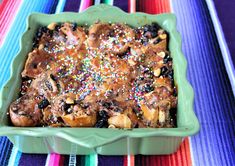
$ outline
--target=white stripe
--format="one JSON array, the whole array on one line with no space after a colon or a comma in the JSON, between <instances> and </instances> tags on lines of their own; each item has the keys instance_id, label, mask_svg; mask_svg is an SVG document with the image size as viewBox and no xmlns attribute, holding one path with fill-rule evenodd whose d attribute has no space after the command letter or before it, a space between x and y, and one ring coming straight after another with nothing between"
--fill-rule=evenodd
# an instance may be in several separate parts
<instances>
[{"instance_id":1,"label":"white stripe","mask_svg":"<svg viewBox=\"0 0 235 166\"><path fill-rule=\"evenodd\" d=\"M174 13L172 0L170 0L170 9L171 13Z\"/></svg>"},{"instance_id":2,"label":"white stripe","mask_svg":"<svg viewBox=\"0 0 235 166\"><path fill-rule=\"evenodd\" d=\"M81 0L79 10L78 11L79 13L82 12L82 8L84 5L84 0Z\"/></svg>"},{"instance_id":3,"label":"white stripe","mask_svg":"<svg viewBox=\"0 0 235 166\"><path fill-rule=\"evenodd\" d=\"M136 1L134 0L130 0L130 13L132 13L136 12Z\"/></svg>"},{"instance_id":4,"label":"white stripe","mask_svg":"<svg viewBox=\"0 0 235 166\"><path fill-rule=\"evenodd\" d=\"M18 152L18 148L17 148L14 146L13 146L11 154L9 160L8 166L14 166L16 158Z\"/></svg>"},{"instance_id":5,"label":"white stripe","mask_svg":"<svg viewBox=\"0 0 235 166\"><path fill-rule=\"evenodd\" d=\"M101 3L100 1L102 0L95 0L94 4L97 5Z\"/></svg>"},{"instance_id":6,"label":"white stripe","mask_svg":"<svg viewBox=\"0 0 235 166\"><path fill-rule=\"evenodd\" d=\"M112 0L109 1L112 2L108 4L113 5L114 1Z\"/></svg>"},{"instance_id":7,"label":"white stripe","mask_svg":"<svg viewBox=\"0 0 235 166\"><path fill-rule=\"evenodd\" d=\"M69 159L69 166L76 166L77 161L76 160L77 146L76 144L72 143L71 144L71 151L70 149L71 153Z\"/></svg>"},{"instance_id":8,"label":"white stripe","mask_svg":"<svg viewBox=\"0 0 235 166\"><path fill-rule=\"evenodd\" d=\"M48 154L47 157L45 166L49 166L50 154Z\"/></svg>"},{"instance_id":9,"label":"white stripe","mask_svg":"<svg viewBox=\"0 0 235 166\"><path fill-rule=\"evenodd\" d=\"M57 5L55 13L57 14L61 12L63 12L64 7L66 2L66 0L59 0L58 4Z\"/></svg>"},{"instance_id":10,"label":"white stripe","mask_svg":"<svg viewBox=\"0 0 235 166\"><path fill-rule=\"evenodd\" d=\"M190 149L189 147L190 153L192 155L190 155L192 162L192 166L196 165L195 164L194 160L195 162L193 152L191 149L193 149L191 143L191 137L188 137L189 141L189 145Z\"/></svg>"},{"instance_id":11,"label":"white stripe","mask_svg":"<svg viewBox=\"0 0 235 166\"><path fill-rule=\"evenodd\" d=\"M127 137L127 156L128 154L127 159L127 165L130 166L131 165L130 160L130 139L131 138Z\"/></svg>"},{"instance_id":12,"label":"white stripe","mask_svg":"<svg viewBox=\"0 0 235 166\"><path fill-rule=\"evenodd\" d=\"M131 158L130 160L130 154L128 154L127 159L128 166L132 165L131 164L131 160L130 162Z\"/></svg>"},{"instance_id":13,"label":"white stripe","mask_svg":"<svg viewBox=\"0 0 235 166\"><path fill-rule=\"evenodd\" d=\"M76 166L77 161L76 160L76 154L70 154L69 162L69 166Z\"/></svg>"},{"instance_id":14,"label":"white stripe","mask_svg":"<svg viewBox=\"0 0 235 166\"><path fill-rule=\"evenodd\" d=\"M94 154L95 161L95 165L93 166L98 166L98 155L96 154Z\"/></svg>"},{"instance_id":15,"label":"white stripe","mask_svg":"<svg viewBox=\"0 0 235 166\"><path fill-rule=\"evenodd\" d=\"M225 62L225 66L228 73L228 76L230 80L233 92L234 96L235 94L235 79L234 70L233 61L232 61L230 52L226 43L226 39L225 39L221 25L219 21L219 19L216 12L215 7L212 1L210 0L206 0L207 5L210 12L210 13L215 30L218 40L219 45L221 50L222 55Z\"/></svg>"}]
</instances>

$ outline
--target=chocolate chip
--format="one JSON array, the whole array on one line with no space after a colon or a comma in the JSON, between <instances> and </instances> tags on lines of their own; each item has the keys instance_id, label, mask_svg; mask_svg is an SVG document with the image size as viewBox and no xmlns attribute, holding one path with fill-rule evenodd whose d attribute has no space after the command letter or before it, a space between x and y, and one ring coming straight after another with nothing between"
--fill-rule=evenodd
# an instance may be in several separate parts
<instances>
[{"instance_id":1,"label":"chocolate chip","mask_svg":"<svg viewBox=\"0 0 235 166\"><path fill-rule=\"evenodd\" d=\"M44 109L45 108L50 104L48 100L47 99L43 99L38 105L39 110L40 109Z\"/></svg>"},{"instance_id":2,"label":"chocolate chip","mask_svg":"<svg viewBox=\"0 0 235 166\"><path fill-rule=\"evenodd\" d=\"M170 70L167 74L167 75L172 81L174 79L174 75L173 70Z\"/></svg>"},{"instance_id":3,"label":"chocolate chip","mask_svg":"<svg viewBox=\"0 0 235 166\"><path fill-rule=\"evenodd\" d=\"M71 108L69 108L66 110L64 111L68 114L71 114L73 111L73 109Z\"/></svg>"},{"instance_id":4,"label":"chocolate chip","mask_svg":"<svg viewBox=\"0 0 235 166\"><path fill-rule=\"evenodd\" d=\"M64 108L61 108L65 111L67 111L70 107L70 105L64 102L62 106Z\"/></svg>"},{"instance_id":5,"label":"chocolate chip","mask_svg":"<svg viewBox=\"0 0 235 166\"><path fill-rule=\"evenodd\" d=\"M144 87L145 92L149 93L150 92L154 90L154 87L152 85L148 84L147 83Z\"/></svg>"},{"instance_id":6,"label":"chocolate chip","mask_svg":"<svg viewBox=\"0 0 235 166\"><path fill-rule=\"evenodd\" d=\"M115 33L114 34L114 30L110 30L108 34L108 36L113 37L114 37Z\"/></svg>"},{"instance_id":7,"label":"chocolate chip","mask_svg":"<svg viewBox=\"0 0 235 166\"><path fill-rule=\"evenodd\" d=\"M48 30L50 38L51 37L53 37L54 32L52 31L54 30Z\"/></svg>"},{"instance_id":8,"label":"chocolate chip","mask_svg":"<svg viewBox=\"0 0 235 166\"><path fill-rule=\"evenodd\" d=\"M32 63L32 67L35 69L37 69L37 64L36 63Z\"/></svg>"},{"instance_id":9,"label":"chocolate chip","mask_svg":"<svg viewBox=\"0 0 235 166\"><path fill-rule=\"evenodd\" d=\"M107 112L103 110L102 110L98 112L98 120L95 126L97 128L107 128L108 126L108 122L107 121L109 117L108 116Z\"/></svg>"},{"instance_id":10,"label":"chocolate chip","mask_svg":"<svg viewBox=\"0 0 235 166\"><path fill-rule=\"evenodd\" d=\"M151 33L151 37L153 38L157 37L157 33L158 32L154 31L152 32Z\"/></svg>"},{"instance_id":11,"label":"chocolate chip","mask_svg":"<svg viewBox=\"0 0 235 166\"><path fill-rule=\"evenodd\" d=\"M99 110L98 116L99 114L98 118L105 120L106 120L108 119L108 115L106 111L102 110L100 112Z\"/></svg>"},{"instance_id":12,"label":"chocolate chip","mask_svg":"<svg viewBox=\"0 0 235 166\"><path fill-rule=\"evenodd\" d=\"M80 104L81 108L86 109L89 107L89 104L85 103L82 103Z\"/></svg>"},{"instance_id":13,"label":"chocolate chip","mask_svg":"<svg viewBox=\"0 0 235 166\"><path fill-rule=\"evenodd\" d=\"M169 62L170 61L172 61L172 58L167 54L166 54L163 60L164 65L165 64Z\"/></svg>"},{"instance_id":14,"label":"chocolate chip","mask_svg":"<svg viewBox=\"0 0 235 166\"><path fill-rule=\"evenodd\" d=\"M61 24L57 24L55 27L55 31L59 31L61 27Z\"/></svg>"},{"instance_id":15,"label":"chocolate chip","mask_svg":"<svg viewBox=\"0 0 235 166\"><path fill-rule=\"evenodd\" d=\"M50 74L50 78L54 81L58 80L57 79L53 74Z\"/></svg>"},{"instance_id":16,"label":"chocolate chip","mask_svg":"<svg viewBox=\"0 0 235 166\"><path fill-rule=\"evenodd\" d=\"M77 23L73 23L71 26L72 30L75 31L77 27Z\"/></svg>"},{"instance_id":17,"label":"chocolate chip","mask_svg":"<svg viewBox=\"0 0 235 166\"><path fill-rule=\"evenodd\" d=\"M162 40L160 38L156 38L158 39L154 40L153 44L157 44Z\"/></svg>"},{"instance_id":18,"label":"chocolate chip","mask_svg":"<svg viewBox=\"0 0 235 166\"><path fill-rule=\"evenodd\" d=\"M108 109L110 109L110 108L112 104L109 102L104 102L103 101L102 106Z\"/></svg>"},{"instance_id":19,"label":"chocolate chip","mask_svg":"<svg viewBox=\"0 0 235 166\"><path fill-rule=\"evenodd\" d=\"M177 97L177 89L175 87L173 90L173 96Z\"/></svg>"},{"instance_id":20,"label":"chocolate chip","mask_svg":"<svg viewBox=\"0 0 235 166\"><path fill-rule=\"evenodd\" d=\"M97 123L95 125L96 128L107 128L108 126L108 122L103 120L101 120L97 121Z\"/></svg>"},{"instance_id":21,"label":"chocolate chip","mask_svg":"<svg viewBox=\"0 0 235 166\"><path fill-rule=\"evenodd\" d=\"M168 67L165 66L161 67L161 75L164 76L166 75L164 74L166 74L168 69L166 68Z\"/></svg>"},{"instance_id":22,"label":"chocolate chip","mask_svg":"<svg viewBox=\"0 0 235 166\"><path fill-rule=\"evenodd\" d=\"M122 112L122 109L119 107L115 107L113 110L113 111L118 112Z\"/></svg>"},{"instance_id":23,"label":"chocolate chip","mask_svg":"<svg viewBox=\"0 0 235 166\"><path fill-rule=\"evenodd\" d=\"M47 79L45 82L46 87L51 91L53 90L53 88L51 84Z\"/></svg>"}]
</instances>

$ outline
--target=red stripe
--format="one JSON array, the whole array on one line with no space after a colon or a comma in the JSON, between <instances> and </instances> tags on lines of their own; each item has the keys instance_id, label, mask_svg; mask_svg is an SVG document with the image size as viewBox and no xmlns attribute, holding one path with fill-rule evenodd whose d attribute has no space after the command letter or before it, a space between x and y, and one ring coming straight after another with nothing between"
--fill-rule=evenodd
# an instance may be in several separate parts
<instances>
[{"instance_id":1,"label":"red stripe","mask_svg":"<svg viewBox=\"0 0 235 166\"><path fill-rule=\"evenodd\" d=\"M20 6L21 0L3 0L3 1L0 7L0 45L1 45L5 35L6 35L12 22L13 22L14 18L17 13L18 9Z\"/></svg>"},{"instance_id":2,"label":"red stripe","mask_svg":"<svg viewBox=\"0 0 235 166\"><path fill-rule=\"evenodd\" d=\"M139 5L139 11L144 12L151 14L167 13L171 11L170 4L169 0L139 0L137 5Z\"/></svg>"},{"instance_id":3,"label":"red stripe","mask_svg":"<svg viewBox=\"0 0 235 166\"><path fill-rule=\"evenodd\" d=\"M3 0L1 4L0 2L0 15L1 15L3 10L9 1L7 0Z\"/></svg>"},{"instance_id":4,"label":"red stripe","mask_svg":"<svg viewBox=\"0 0 235 166\"><path fill-rule=\"evenodd\" d=\"M131 0L128 0L128 11L130 14L131 8Z\"/></svg>"},{"instance_id":5,"label":"red stripe","mask_svg":"<svg viewBox=\"0 0 235 166\"><path fill-rule=\"evenodd\" d=\"M128 156L126 155L125 154L123 162L123 166L128 166Z\"/></svg>"},{"instance_id":6,"label":"red stripe","mask_svg":"<svg viewBox=\"0 0 235 166\"><path fill-rule=\"evenodd\" d=\"M145 165L149 165L153 166L157 165L166 166L192 166L191 154L190 151L189 140L190 139L186 138L181 145L177 152L173 154L169 155L159 155L145 156L141 156L142 158L142 164Z\"/></svg>"},{"instance_id":7,"label":"red stripe","mask_svg":"<svg viewBox=\"0 0 235 166\"><path fill-rule=\"evenodd\" d=\"M65 158L62 154L60 157L59 166L64 166L64 162Z\"/></svg>"}]
</instances>

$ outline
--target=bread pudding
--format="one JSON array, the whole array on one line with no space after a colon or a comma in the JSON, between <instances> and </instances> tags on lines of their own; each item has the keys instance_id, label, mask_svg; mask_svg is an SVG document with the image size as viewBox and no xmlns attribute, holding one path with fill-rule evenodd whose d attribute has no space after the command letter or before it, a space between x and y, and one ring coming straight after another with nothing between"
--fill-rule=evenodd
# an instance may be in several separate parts
<instances>
[{"instance_id":1,"label":"bread pudding","mask_svg":"<svg viewBox=\"0 0 235 166\"><path fill-rule=\"evenodd\" d=\"M173 74L172 59L168 47L169 34L156 23L151 24L138 27L131 27L123 23L108 23L96 21L92 26L83 25L83 26L73 23L52 23L45 27L39 27L33 41L33 46L32 50L28 55L24 68L21 74L22 78L22 83L19 97L16 101L12 102L9 108L9 113L11 121L14 126L25 127L41 126L62 127L86 127L109 128L150 128L176 127L177 89L174 80Z\"/></svg>"}]
</instances>

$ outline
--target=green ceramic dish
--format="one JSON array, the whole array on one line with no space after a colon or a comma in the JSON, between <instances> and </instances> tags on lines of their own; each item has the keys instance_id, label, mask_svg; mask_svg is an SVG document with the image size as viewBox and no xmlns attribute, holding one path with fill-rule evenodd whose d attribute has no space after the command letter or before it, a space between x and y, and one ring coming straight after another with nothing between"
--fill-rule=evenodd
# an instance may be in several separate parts
<instances>
[{"instance_id":1,"label":"green ceramic dish","mask_svg":"<svg viewBox=\"0 0 235 166\"><path fill-rule=\"evenodd\" d=\"M115 7L104 5L92 6L83 13L65 13L49 15L37 13L31 14L28 18L26 31L23 35L20 42L21 50L12 62L10 78L2 89L0 96L0 135L7 136L20 151L27 153L47 153L54 152L64 154L87 154L96 153L106 155L141 154L169 154L175 152L185 137L195 134L199 131L199 123L193 111L193 102L194 96L192 88L186 79L186 69L187 63L181 51L181 39L179 34L176 30L176 17L172 14L150 15L142 13L128 14ZM135 27L156 22L169 32L170 36L169 48L173 59L173 63L175 82L178 87L177 128L162 128L134 129L130 130L110 129L84 128L61 128L39 127L22 127L22 128L10 126L9 120L7 113L9 104L18 97L19 88L21 84L21 78L20 74L22 70L28 53L32 48L32 40L38 27L47 25L52 22L76 22L81 25L88 24L92 24L99 19L105 22L123 22Z\"/></svg>"}]
</instances>

